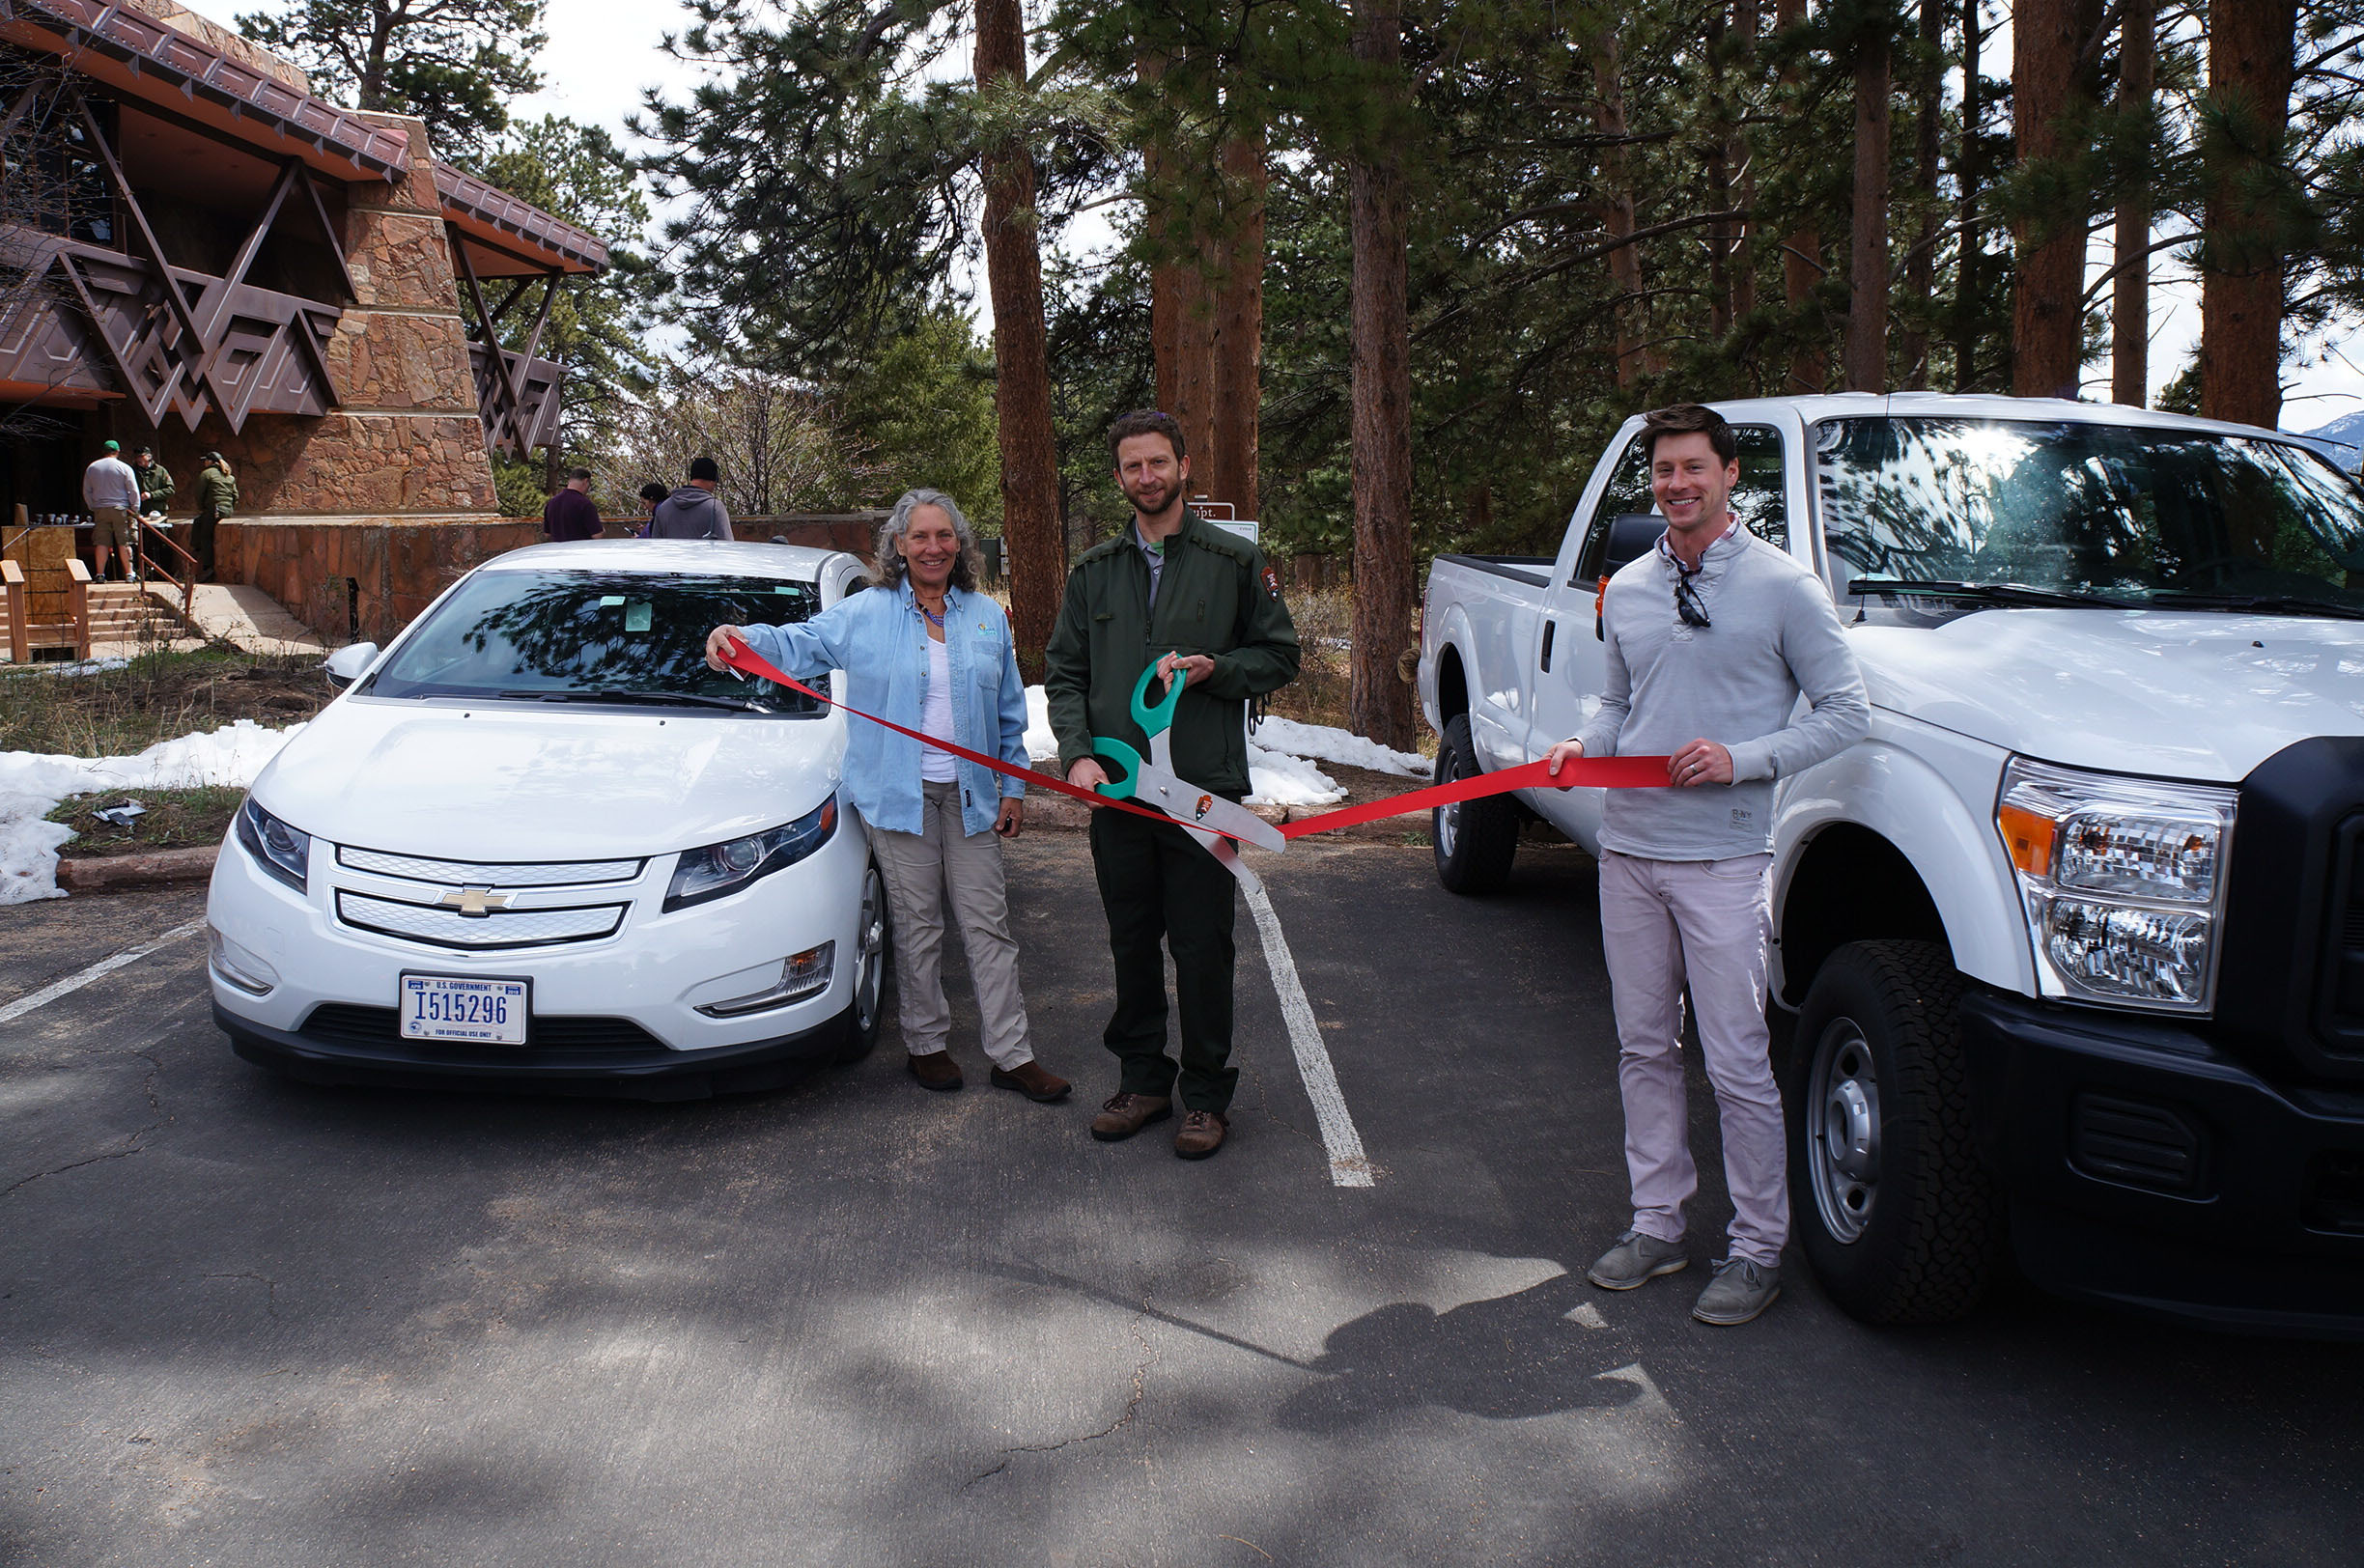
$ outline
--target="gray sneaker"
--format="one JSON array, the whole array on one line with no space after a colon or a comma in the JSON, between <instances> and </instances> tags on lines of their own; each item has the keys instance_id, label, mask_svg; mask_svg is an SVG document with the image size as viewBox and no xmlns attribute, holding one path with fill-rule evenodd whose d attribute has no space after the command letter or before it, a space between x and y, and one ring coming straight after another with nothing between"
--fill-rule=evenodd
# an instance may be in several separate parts
<instances>
[{"instance_id":1,"label":"gray sneaker","mask_svg":"<svg viewBox=\"0 0 2364 1568\"><path fill-rule=\"evenodd\" d=\"M1679 1242L1665 1242L1628 1228L1590 1269L1587 1277L1595 1285L1608 1290L1631 1290L1657 1276L1680 1271L1687 1266L1688 1258Z\"/></svg>"},{"instance_id":2,"label":"gray sneaker","mask_svg":"<svg viewBox=\"0 0 2364 1568\"><path fill-rule=\"evenodd\" d=\"M1728 1258L1713 1265L1713 1277L1697 1301L1692 1314L1698 1321L1718 1326L1735 1326L1753 1320L1770 1306L1780 1295L1780 1273L1778 1267L1766 1267L1740 1258Z\"/></svg>"}]
</instances>

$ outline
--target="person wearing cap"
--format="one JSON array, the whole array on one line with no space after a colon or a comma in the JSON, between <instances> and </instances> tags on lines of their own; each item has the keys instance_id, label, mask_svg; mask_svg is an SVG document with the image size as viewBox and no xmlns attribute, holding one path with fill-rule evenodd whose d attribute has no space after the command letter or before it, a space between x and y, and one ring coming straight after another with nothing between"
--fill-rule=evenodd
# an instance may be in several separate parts
<instances>
[{"instance_id":1,"label":"person wearing cap","mask_svg":"<svg viewBox=\"0 0 2364 1568\"><path fill-rule=\"evenodd\" d=\"M120 456L120 444L112 439L104 441L102 456L88 466L83 479L83 497L94 525L94 565L101 580L107 575L107 552L111 544L119 554L125 581L136 580L137 574L131 519L140 506L141 493L136 473Z\"/></svg>"},{"instance_id":2,"label":"person wearing cap","mask_svg":"<svg viewBox=\"0 0 2364 1568\"><path fill-rule=\"evenodd\" d=\"M215 569L214 545L216 524L236 510L239 500L239 487L227 462L217 450L204 453L203 465L196 484L197 509L191 527L191 550L197 562L199 581L213 581Z\"/></svg>"},{"instance_id":3,"label":"person wearing cap","mask_svg":"<svg viewBox=\"0 0 2364 1568\"><path fill-rule=\"evenodd\" d=\"M176 493L176 485L168 469L155 460L154 448L144 444L134 451L132 462L141 497L140 512L143 517L162 518Z\"/></svg>"},{"instance_id":4,"label":"person wearing cap","mask_svg":"<svg viewBox=\"0 0 2364 1568\"><path fill-rule=\"evenodd\" d=\"M734 540L730 520L717 493L720 471L714 458L701 456L690 463L687 484L671 491L654 510L649 531L651 538Z\"/></svg>"}]
</instances>

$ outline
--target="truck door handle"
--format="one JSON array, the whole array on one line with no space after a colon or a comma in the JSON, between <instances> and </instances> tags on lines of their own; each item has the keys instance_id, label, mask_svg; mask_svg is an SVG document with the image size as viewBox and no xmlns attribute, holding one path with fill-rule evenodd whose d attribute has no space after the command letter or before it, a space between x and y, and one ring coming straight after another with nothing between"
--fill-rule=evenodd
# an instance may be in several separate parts
<instances>
[{"instance_id":1,"label":"truck door handle","mask_svg":"<svg viewBox=\"0 0 2364 1568\"><path fill-rule=\"evenodd\" d=\"M1557 627L1556 620L1547 621L1541 643L1540 665L1541 670L1547 672L1551 669L1551 660Z\"/></svg>"}]
</instances>

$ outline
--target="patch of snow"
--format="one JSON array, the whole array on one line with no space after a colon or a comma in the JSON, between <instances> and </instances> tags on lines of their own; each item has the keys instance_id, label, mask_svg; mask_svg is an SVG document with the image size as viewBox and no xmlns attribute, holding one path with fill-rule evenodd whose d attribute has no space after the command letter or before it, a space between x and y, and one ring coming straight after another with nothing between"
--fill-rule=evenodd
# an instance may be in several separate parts
<instances>
[{"instance_id":1,"label":"patch of snow","mask_svg":"<svg viewBox=\"0 0 2364 1568\"><path fill-rule=\"evenodd\" d=\"M1050 723L1045 688L1039 685L1027 686L1025 691L1027 720L1024 738L1029 760L1037 764L1048 761L1055 762L1058 752L1058 744Z\"/></svg>"},{"instance_id":2,"label":"patch of snow","mask_svg":"<svg viewBox=\"0 0 2364 1568\"><path fill-rule=\"evenodd\" d=\"M1347 792L1319 770L1310 761L1270 750L1252 741L1247 747L1251 784L1247 804L1311 806L1334 804L1346 798Z\"/></svg>"},{"instance_id":3,"label":"patch of snow","mask_svg":"<svg viewBox=\"0 0 2364 1568\"><path fill-rule=\"evenodd\" d=\"M1409 777L1427 778L1433 770L1431 762L1416 753L1398 751L1340 728L1307 724L1277 716L1267 716L1255 725L1251 743L1286 755Z\"/></svg>"},{"instance_id":4,"label":"patch of snow","mask_svg":"<svg viewBox=\"0 0 2364 1568\"><path fill-rule=\"evenodd\" d=\"M0 906L63 896L55 882L58 847L75 835L70 827L42 820L65 798L96 792L134 792L212 785L244 788L302 724L273 730L244 718L216 730L158 742L136 756L92 759L24 752L0 752Z\"/></svg>"},{"instance_id":5,"label":"patch of snow","mask_svg":"<svg viewBox=\"0 0 2364 1568\"><path fill-rule=\"evenodd\" d=\"M130 659L126 657L111 657L73 662L40 664L28 664L9 673L17 675L65 676L70 677L94 675L122 669L128 666Z\"/></svg>"}]
</instances>

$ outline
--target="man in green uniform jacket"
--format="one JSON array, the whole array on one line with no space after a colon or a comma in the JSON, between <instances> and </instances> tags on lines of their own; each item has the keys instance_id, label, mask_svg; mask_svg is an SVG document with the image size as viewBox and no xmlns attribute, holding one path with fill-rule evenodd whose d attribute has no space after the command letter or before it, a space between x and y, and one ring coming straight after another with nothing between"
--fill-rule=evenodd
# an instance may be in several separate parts
<instances>
[{"instance_id":1,"label":"man in green uniform jacket","mask_svg":"<svg viewBox=\"0 0 2364 1568\"><path fill-rule=\"evenodd\" d=\"M1046 696L1066 776L1081 787L1106 782L1110 775L1092 755L1093 735L1122 740L1146 756L1149 743L1130 715L1130 697L1142 669L1154 662L1187 685L1169 732L1175 774L1236 801L1249 792L1244 704L1295 679L1300 647L1277 576L1254 546L1204 521L1187 508L1189 465L1180 427L1166 413L1139 412L1119 418L1110 433L1117 483L1136 512L1123 533L1084 553L1070 572L1060 615L1047 651ZM1094 1138L1114 1142L1169 1114L1177 1089L1185 1111L1174 1148L1182 1158L1204 1159L1222 1146L1237 1072L1227 1066L1232 1037L1235 884L1228 871L1176 826L1115 811L1095 811L1090 838L1114 965L1116 1003L1103 1040L1120 1061L1120 1085L1091 1125ZM1180 1067L1164 1052L1168 1009L1161 938L1174 960L1181 1040Z\"/></svg>"}]
</instances>

